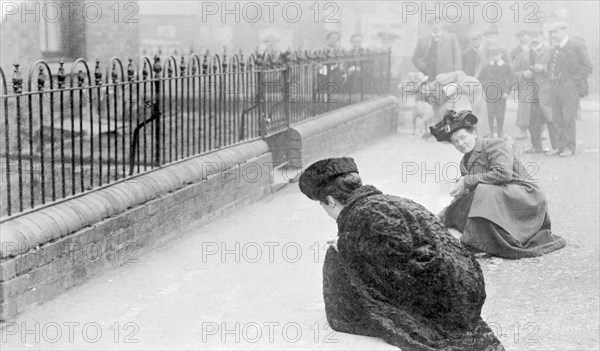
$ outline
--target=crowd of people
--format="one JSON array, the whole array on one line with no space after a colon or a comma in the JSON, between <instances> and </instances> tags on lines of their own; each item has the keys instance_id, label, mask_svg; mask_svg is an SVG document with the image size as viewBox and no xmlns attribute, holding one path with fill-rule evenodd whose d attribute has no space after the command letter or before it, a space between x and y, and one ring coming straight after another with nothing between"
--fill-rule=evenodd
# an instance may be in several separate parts
<instances>
[{"instance_id":1,"label":"crowd of people","mask_svg":"<svg viewBox=\"0 0 600 351\"><path fill-rule=\"evenodd\" d=\"M318 202L338 224L338 237L330 243L323 269L323 284L326 314L330 326L336 331L378 337L405 350L468 350L502 351L504 347L481 317L481 311L486 295L482 271L476 258L488 255L511 259L539 256L564 248L566 241L552 232L547 199L508 142L504 128L507 98L514 92L519 97L517 123L522 137L530 137L532 146L527 153L543 153L542 130L547 125L551 146L546 155L568 157L575 153L575 122L580 97L587 94L586 78L591 74L592 66L584 44L568 35L568 24L559 21L548 26L550 47L540 27L517 32L519 43L511 52L498 46L498 33L494 28L481 33L469 32L469 47L462 53L456 35L444 32L440 22L433 20L428 23L432 33L420 38L414 51L413 62L419 71L408 76L417 89L417 112L429 115L427 135L451 144L464 155L460 163L461 174L451 194L454 200L437 216L412 200L385 194L372 186L362 184L357 165L348 157L325 159L308 166L299 179L300 190L309 198ZM449 228L458 229L458 235L451 234Z\"/></svg>"},{"instance_id":2,"label":"crowd of people","mask_svg":"<svg viewBox=\"0 0 600 351\"><path fill-rule=\"evenodd\" d=\"M506 138L504 129L507 100L514 92L518 98L517 124L521 133L515 139L531 139L531 148L526 153L545 153L550 156L556 155L567 157L574 155L576 150L576 123L580 98L588 94L587 78L591 75L592 65L585 45L581 39L569 36L569 25L564 22L552 22L545 31L542 27L527 28L517 32L518 45L510 51L499 46L497 29L492 28L482 32L473 31L468 33L468 47L462 53L456 34L444 32L440 19L432 19L428 22L431 33L420 38L415 48L412 60L419 72L409 74L410 81L418 86L417 100L414 117L429 116L424 119L427 127L439 122L447 109L461 110L463 106L456 108L452 93L479 95L480 99L470 97L471 110L481 110L481 99L485 105L484 111L478 111L478 133L486 137ZM546 149L542 144L542 134L545 125L548 129L550 148ZM448 75L468 77L468 86L458 81L448 80ZM452 87L449 95L449 85L464 88L457 92ZM478 82L479 88L475 87L471 82ZM442 89L436 89L435 84L441 85ZM425 138L431 135L426 131Z\"/></svg>"}]
</instances>

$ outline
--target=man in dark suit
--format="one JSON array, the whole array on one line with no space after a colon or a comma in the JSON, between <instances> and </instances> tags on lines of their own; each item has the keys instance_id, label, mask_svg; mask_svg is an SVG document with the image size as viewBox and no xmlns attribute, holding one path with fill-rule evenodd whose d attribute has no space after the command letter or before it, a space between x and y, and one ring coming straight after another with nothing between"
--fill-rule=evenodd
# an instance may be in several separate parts
<instances>
[{"instance_id":1,"label":"man in dark suit","mask_svg":"<svg viewBox=\"0 0 600 351\"><path fill-rule=\"evenodd\" d=\"M511 64L514 67L514 62L516 58L520 55L525 52L529 52L529 48L531 40L530 32L526 30L520 30L515 34L519 41L519 45L512 50L510 54Z\"/></svg>"},{"instance_id":2,"label":"man in dark suit","mask_svg":"<svg viewBox=\"0 0 600 351\"><path fill-rule=\"evenodd\" d=\"M545 124L551 120L551 87L547 69L551 48L544 42L543 31L540 27L528 31L531 39L529 51L523 51L515 57L513 67L515 74L519 79L519 98L518 113L525 115L528 122L528 129L530 133L532 147L524 152L527 154L533 154L546 152L542 145L542 132ZM553 133L550 141L553 148L557 147Z\"/></svg>"},{"instance_id":3,"label":"man in dark suit","mask_svg":"<svg viewBox=\"0 0 600 351\"><path fill-rule=\"evenodd\" d=\"M482 33L477 31L469 32L467 36L469 49L463 52L462 57L462 69L467 75L471 76L475 76L475 73L481 61L482 39Z\"/></svg>"},{"instance_id":4,"label":"man in dark suit","mask_svg":"<svg viewBox=\"0 0 600 351\"><path fill-rule=\"evenodd\" d=\"M576 148L576 123L577 109L580 97L587 95L587 79L592 71L592 64L584 44L570 38L567 31L569 25L564 22L551 23L548 29L553 46L548 64L548 71L551 83L552 120L548 125L549 133L553 133L557 142L557 148L547 152L548 156L557 155L567 157L574 155Z\"/></svg>"},{"instance_id":5,"label":"man in dark suit","mask_svg":"<svg viewBox=\"0 0 600 351\"><path fill-rule=\"evenodd\" d=\"M432 34L421 37L418 42L413 54L412 61L418 70L422 72L432 80L437 74L456 71L462 69L461 56L461 52L458 40L455 34L442 31L442 21L438 18L428 20L428 23Z\"/></svg>"},{"instance_id":6,"label":"man in dark suit","mask_svg":"<svg viewBox=\"0 0 600 351\"><path fill-rule=\"evenodd\" d=\"M317 90L321 100L327 102L336 101L340 99L343 85L343 78L342 74L343 68L341 63L335 62L333 60L321 65L318 72L318 83ZM326 44L323 49L324 55L335 55L341 52L342 48L340 44L341 39L341 35L339 31L332 31L326 34Z\"/></svg>"},{"instance_id":7,"label":"man in dark suit","mask_svg":"<svg viewBox=\"0 0 600 351\"><path fill-rule=\"evenodd\" d=\"M524 71L529 68L528 59L522 60L523 57L529 58L531 37L529 32L525 30L519 30L516 34L520 44L511 50L510 55L510 61L511 65L515 71ZM520 130L520 135L516 137L517 140L522 139L527 139L528 137L527 131L528 131L530 124L529 106L524 103L528 92L525 85L531 82L522 76L519 76L518 82L519 84L518 88L519 106L517 110L517 125ZM521 66L520 64L524 64L526 66Z\"/></svg>"},{"instance_id":8,"label":"man in dark suit","mask_svg":"<svg viewBox=\"0 0 600 351\"><path fill-rule=\"evenodd\" d=\"M499 48L502 52L502 60L510 64L508 52L503 48L499 46L498 39L499 33L496 28L491 28L483 32L483 44L479 52L480 53L479 64L476 69L474 76L478 77L484 65L491 60L488 50L490 48Z\"/></svg>"},{"instance_id":9,"label":"man in dark suit","mask_svg":"<svg viewBox=\"0 0 600 351\"><path fill-rule=\"evenodd\" d=\"M487 52L490 60L484 64L478 77L483 87L484 96L486 100L489 125L491 134L493 137L493 130L494 120L497 124L497 134L498 138L504 138L503 130L505 117L506 105L506 100L510 92L514 87L514 74L509 62L504 61L503 57L506 53L503 49L496 47L488 47Z\"/></svg>"}]
</instances>

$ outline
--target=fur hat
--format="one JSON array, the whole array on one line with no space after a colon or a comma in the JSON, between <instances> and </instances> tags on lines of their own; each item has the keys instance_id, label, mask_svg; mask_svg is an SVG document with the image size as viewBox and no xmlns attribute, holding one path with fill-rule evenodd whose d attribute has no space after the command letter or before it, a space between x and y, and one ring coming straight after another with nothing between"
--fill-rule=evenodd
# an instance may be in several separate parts
<instances>
[{"instance_id":1,"label":"fur hat","mask_svg":"<svg viewBox=\"0 0 600 351\"><path fill-rule=\"evenodd\" d=\"M462 128L471 127L476 126L478 119L470 110L464 110L457 113L455 110L448 110L441 121L434 126L429 127L432 135L436 137L437 141L441 142L444 141L450 141L452 133Z\"/></svg>"},{"instance_id":2,"label":"fur hat","mask_svg":"<svg viewBox=\"0 0 600 351\"><path fill-rule=\"evenodd\" d=\"M300 190L309 198L313 200L319 200L321 191L331 182L339 176L351 173L358 173L358 170L353 158L347 157L343 157L341 158L336 158L324 159L316 162L309 166L300 176L299 183Z\"/></svg>"}]
</instances>

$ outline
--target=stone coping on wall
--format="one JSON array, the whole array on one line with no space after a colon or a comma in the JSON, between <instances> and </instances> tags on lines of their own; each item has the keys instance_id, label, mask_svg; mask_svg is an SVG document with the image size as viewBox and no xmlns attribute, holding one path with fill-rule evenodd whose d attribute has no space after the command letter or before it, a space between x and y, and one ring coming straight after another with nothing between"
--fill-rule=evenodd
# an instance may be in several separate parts
<instances>
[{"instance_id":1,"label":"stone coping on wall","mask_svg":"<svg viewBox=\"0 0 600 351\"><path fill-rule=\"evenodd\" d=\"M370 100L333 111L316 118L294 126L289 130L290 150L289 157L291 165L298 168L306 168L312 162L324 157L338 157L376 141L382 137L396 133L398 122L398 114L399 108L397 99L392 96L386 96Z\"/></svg>"},{"instance_id":2,"label":"stone coping on wall","mask_svg":"<svg viewBox=\"0 0 600 351\"><path fill-rule=\"evenodd\" d=\"M210 175L222 172L248 160L269 152L267 144L260 139L230 147L167 165L143 174L133 176L119 182L61 202L47 206L13 218L9 218L0 224L2 235L0 235L0 259L23 254L42 245L59 239L86 227L123 212L130 208L137 206L191 184L206 180Z\"/></svg>"}]
</instances>

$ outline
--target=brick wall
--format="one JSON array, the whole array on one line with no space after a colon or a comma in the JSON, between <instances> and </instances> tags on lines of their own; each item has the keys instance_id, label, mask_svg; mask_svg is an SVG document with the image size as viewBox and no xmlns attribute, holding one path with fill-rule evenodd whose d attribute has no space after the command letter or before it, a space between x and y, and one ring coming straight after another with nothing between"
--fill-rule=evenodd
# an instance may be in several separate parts
<instances>
[{"instance_id":1,"label":"brick wall","mask_svg":"<svg viewBox=\"0 0 600 351\"><path fill-rule=\"evenodd\" d=\"M0 321L8 320L37 304L50 300L62 292L110 269L136 261L145 251L175 238L186 231L187 225L197 227L237 208L255 201L271 192L274 179L274 160L266 141L260 140L238 145L209 154L193 158L129 178L101 189L38 209L1 223L0 250ZM335 111L298 125L289 131L291 163L304 166L319 158L345 155L349 152L372 143L383 137L395 133L398 116L396 99L390 97L372 100Z\"/></svg>"},{"instance_id":2,"label":"brick wall","mask_svg":"<svg viewBox=\"0 0 600 351\"><path fill-rule=\"evenodd\" d=\"M109 1L105 2L101 1L87 1L88 3L93 2L102 11L102 15L85 22L85 48L87 60L91 63L98 59L100 60L103 76L110 57L117 57L121 59L125 73L127 69L127 58L132 56L134 67L136 67L139 59L140 25L139 5L137 1L123 1L117 2ZM92 13L92 9L88 12Z\"/></svg>"},{"instance_id":3,"label":"brick wall","mask_svg":"<svg viewBox=\"0 0 600 351\"><path fill-rule=\"evenodd\" d=\"M130 179L82 196L2 223L0 274L0 321L7 320L35 305L49 300L69 288L82 283L105 270L135 261L141 253L158 243L170 240L185 231L185 226L191 223L195 226L207 222L236 208L253 202L269 193L272 174L272 159L264 141L256 141L189 160Z\"/></svg>"},{"instance_id":4,"label":"brick wall","mask_svg":"<svg viewBox=\"0 0 600 351\"><path fill-rule=\"evenodd\" d=\"M131 55L136 65L139 57L139 6L137 0L125 1L93 1L89 0L78 2L59 0L46 2L39 0L5 1L0 33L0 65L10 83L12 76L13 68L12 64L17 60L21 65L20 69L26 83L28 71L31 65L41 58L47 62L57 62L61 59L68 63L82 57L88 61L93 74L95 60L100 59L103 76L105 74L106 64L111 57L115 56L125 60ZM42 27L50 22L60 24L62 33L60 43L61 49L59 54L47 53L42 52ZM57 65L51 68L56 74ZM123 62L125 71L127 68L127 62Z\"/></svg>"},{"instance_id":5,"label":"brick wall","mask_svg":"<svg viewBox=\"0 0 600 351\"><path fill-rule=\"evenodd\" d=\"M289 157L291 164L302 168L319 159L324 158L344 156L349 152L371 144L386 136L396 133L398 121L398 104L395 98L390 96L376 99L337 110L289 129L290 148Z\"/></svg>"}]
</instances>

